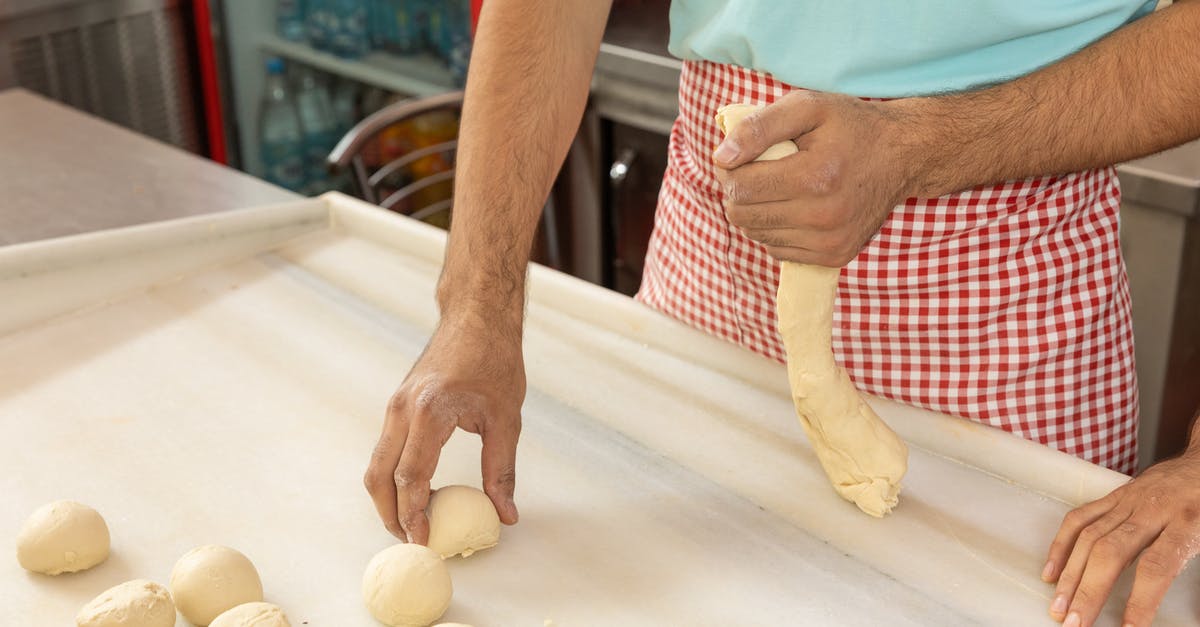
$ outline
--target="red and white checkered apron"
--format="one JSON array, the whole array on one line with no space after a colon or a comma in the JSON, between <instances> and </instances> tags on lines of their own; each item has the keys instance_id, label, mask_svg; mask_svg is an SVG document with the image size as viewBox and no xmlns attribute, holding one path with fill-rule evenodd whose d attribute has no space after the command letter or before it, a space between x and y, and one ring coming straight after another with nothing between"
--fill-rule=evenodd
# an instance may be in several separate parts
<instances>
[{"instance_id":1,"label":"red and white checkered apron","mask_svg":"<svg viewBox=\"0 0 1200 627\"><path fill-rule=\"evenodd\" d=\"M896 207L878 234L841 273L834 317L833 350L858 387L875 395L992 425L1120 472L1132 473L1136 466L1137 397L1129 290L1118 241L1119 188L1113 168L1010 182L937 198L913 198ZM721 138L713 116L720 105L737 102L770 103L793 88L761 72L711 62L685 62L680 85L680 114L670 137L669 163L660 196L639 299L677 319L782 362L785 355L774 318L779 263L726 220L710 154Z\"/></svg>"}]
</instances>

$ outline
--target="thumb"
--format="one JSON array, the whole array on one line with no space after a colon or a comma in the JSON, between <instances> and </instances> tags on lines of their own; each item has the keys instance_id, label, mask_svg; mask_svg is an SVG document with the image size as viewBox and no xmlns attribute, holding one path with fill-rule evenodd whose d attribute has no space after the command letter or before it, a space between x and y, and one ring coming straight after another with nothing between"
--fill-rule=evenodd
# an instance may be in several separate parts
<instances>
[{"instance_id":1,"label":"thumb","mask_svg":"<svg viewBox=\"0 0 1200 627\"><path fill-rule=\"evenodd\" d=\"M794 139L810 131L817 126L818 104L813 92L800 90L791 92L770 105L730 105L721 109L718 114L718 121L726 135L713 154L715 164L725 169L732 169L756 159L775 144Z\"/></svg>"},{"instance_id":2,"label":"thumb","mask_svg":"<svg viewBox=\"0 0 1200 627\"><path fill-rule=\"evenodd\" d=\"M482 432L481 466L484 490L491 500L502 522L509 525L515 524L518 520L519 515L514 501L516 452L520 429L520 417L514 420L496 425Z\"/></svg>"}]
</instances>

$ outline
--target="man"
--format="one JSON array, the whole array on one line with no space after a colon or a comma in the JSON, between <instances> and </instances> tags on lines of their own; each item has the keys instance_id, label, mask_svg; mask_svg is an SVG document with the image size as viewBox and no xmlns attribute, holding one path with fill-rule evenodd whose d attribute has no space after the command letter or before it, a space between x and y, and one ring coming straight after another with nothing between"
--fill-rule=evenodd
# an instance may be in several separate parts
<instances>
[{"instance_id":1,"label":"man","mask_svg":"<svg viewBox=\"0 0 1200 627\"><path fill-rule=\"evenodd\" d=\"M1200 137L1200 2L1182 2L1150 15L1154 1L1112 0L1054 3L1037 0L923 3L729 0L676 0L672 7L672 51L685 59L677 121L640 299L674 317L778 359L782 356L773 318L777 259L842 267L833 347L860 389L994 425L1126 473L1134 470L1137 401L1127 283L1117 241L1118 188L1111 165ZM387 528L404 540L426 542L429 482L443 445L457 426L482 436L482 480L504 523L515 524L515 456L525 384L521 346L525 270L538 212L580 120L609 3L596 0L487 0L478 32L461 128L454 226L437 295L442 317L424 353L393 397L365 481ZM1148 626L1169 584L1200 546L1200 431L1195 431L1188 455L1157 465L1103 499L1070 512L1052 544L1042 578L1057 584L1050 615L1070 626L1092 625L1117 576L1141 554L1124 620ZM746 100L770 105L722 141L712 121L717 106ZM769 144L794 139L801 152L778 162L751 163Z\"/></svg>"}]
</instances>

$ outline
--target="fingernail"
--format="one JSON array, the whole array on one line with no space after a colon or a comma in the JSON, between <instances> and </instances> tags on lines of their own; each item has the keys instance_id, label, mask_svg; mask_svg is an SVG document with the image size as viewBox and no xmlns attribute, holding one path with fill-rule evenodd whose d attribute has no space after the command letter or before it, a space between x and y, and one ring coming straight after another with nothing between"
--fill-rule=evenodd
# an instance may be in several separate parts
<instances>
[{"instance_id":1,"label":"fingernail","mask_svg":"<svg viewBox=\"0 0 1200 627\"><path fill-rule=\"evenodd\" d=\"M736 159L740 151L736 144L730 140L726 139L719 145L714 153L714 158L719 161L724 162L730 162L735 159Z\"/></svg>"},{"instance_id":2,"label":"fingernail","mask_svg":"<svg viewBox=\"0 0 1200 627\"><path fill-rule=\"evenodd\" d=\"M1064 593L1055 596L1050 607L1050 613L1055 616L1060 616L1066 613L1068 606L1068 601Z\"/></svg>"},{"instance_id":3,"label":"fingernail","mask_svg":"<svg viewBox=\"0 0 1200 627\"><path fill-rule=\"evenodd\" d=\"M1041 579L1046 582L1049 582L1052 576L1054 567L1054 563L1048 560L1044 567L1041 575Z\"/></svg>"},{"instance_id":4,"label":"fingernail","mask_svg":"<svg viewBox=\"0 0 1200 627\"><path fill-rule=\"evenodd\" d=\"M1063 627L1080 627L1081 623L1081 618L1078 612L1071 612L1063 623Z\"/></svg>"}]
</instances>

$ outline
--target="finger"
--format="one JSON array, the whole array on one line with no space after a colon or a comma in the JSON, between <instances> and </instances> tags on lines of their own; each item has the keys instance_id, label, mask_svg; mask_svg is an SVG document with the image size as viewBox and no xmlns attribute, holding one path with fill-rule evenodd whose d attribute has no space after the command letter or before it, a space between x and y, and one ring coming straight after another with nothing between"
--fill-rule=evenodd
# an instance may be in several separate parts
<instances>
[{"instance_id":1,"label":"finger","mask_svg":"<svg viewBox=\"0 0 1200 627\"><path fill-rule=\"evenodd\" d=\"M425 514L430 495L430 481L435 471L442 447L454 429L452 424L447 430L428 421L419 420L413 422L395 473L395 482L397 490L396 508L399 521L407 541L425 545L428 540L428 521Z\"/></svg>"},{"instance_id":2,"label":"finger","mask_svg":"<svg viewBox=\"0 0 1200 627\"><path fill-rule=\"evenodd\" d=\"M714 162L721 167L731 169L752 161L774 144L801 136L817 126L822 112L815 92L798 91L791 92L770 105L752 113L731 129L714 152Z\"/></svg>"},{"instance_id":3,"label":"finger","mask_svg":"<svg viewBox=\"0 0 1200 627\"><path fill-rule=\"evenodd\" d=\"M727 201L742 204L747 204L789 200L797 198L819 198L826 197L836 192L840 184L842 175L841 161L835 153L825 152L800 152L775 161L755 162L723 173L722 192Z\"/></svg>"},{"instance_id":4,"label":"finger","mask_svg":"<svg viewBox=\"0 0 1200 627\"><path fill-rule=\"evenodd\" d=\"M368 467L364 475L364 485L371 496L378 513L388 531L401 540L405 538L397 516L397 499L394 475L404 447L408 429L407 421L402 411L393 404L390 408L384 422L383 431L372 453Z\"/></svg>"},{"instance_id":5,"label":"finger","mask_svg":"<svg viewBox=\"0 0 1200 627\"><path fill-rule=\"evenodd\" d=\"M1079 584L1072 598L1066 621L1077 620L1079 625L1091 625L1101 611L1118 577L1144 548L1150 545L1161 532L1161 527L1146 516L1135 514L1094 543Z\"/></svg>"},{"instance_id":6,"label":"finger","mask_svg":"<svg viewBox=\"0 0 1200 627\"><path fill-rule=\"evenodd\" d=\"M1061 621L1065 618L1095 544L1103 537L1115 529L1129 517L1129 511L1122 508L1111 510L1080 530L1065 566L1058 580L1055 596L1052 601L1049 613L1055 619Z\"/></svg>"},{"instance_id":7,"label":"finger","mask_svg":"<svg viewBox=\"0 0 1200 627\"><path fill-rule=\"evenodd\" d=\"M817 265L834 268L841 268L854 258L852 254L848 257L829 252L790 247L765 245L766 253L778 260L813 265Z\"/></svg>"},{"instance_id":8,"label":"finger","mask_svg":"<svg viewBox=\"0 0 1200 627\"><path fill-rule=\"evenodd\" d=\"M1188 546L1186 537L1182 539L1174 530L1169 528L1144 552L1138 561L1133 586L1125 611L1123 624L1138 627L1147 627L1152 624L1153 619L1171 583L1183 568L1193 552L1179 550L1179 546Z\"/></svg>"},{"instance_id":9,"label":"finger","mask_svg":"<svg viewBox=\"0 0 1200 627\"><path fill-rule=\"evenodd\" d=\"M1081 531L1107 513L1117 504L1117 497L1111 493L1104 498L1088 503L1069 512L1065 516L1055 537L1050 546L1047 560L1042 573L1042 580L1048 583L1056 582L1060 576L1078 536Z\"/></svg>"},{"instance_id":10,"label":"finger","mask_svg":"<svg viewBox=\"0 0 1200 627\"><path fill-rule=\"evenodd\" d=\"M827 200L810 199L792 200L746 204L730 201L725 206L726 216L730 223L744 229L763 231L779 229L797 229L819 232L831 232L848 226L851 217L850 213L838 205Z\"/></svg>"},{"instance_id":11,"label":"finger","mask_svg":"<svg viewBox=\"0 0 1200 627\"><path fill-rule=\"evenodd\" d=\"M487 429L481 434L483 442L481 457L481 465L484 490L491 499L502 522L511 526L518 521L519 515L514 499L516 454L521 422L519 415L515 420Z\"/></svg>"}]
</instances>

